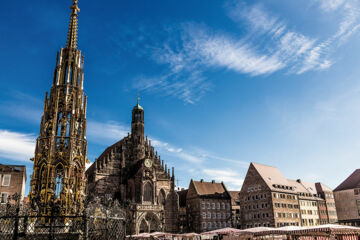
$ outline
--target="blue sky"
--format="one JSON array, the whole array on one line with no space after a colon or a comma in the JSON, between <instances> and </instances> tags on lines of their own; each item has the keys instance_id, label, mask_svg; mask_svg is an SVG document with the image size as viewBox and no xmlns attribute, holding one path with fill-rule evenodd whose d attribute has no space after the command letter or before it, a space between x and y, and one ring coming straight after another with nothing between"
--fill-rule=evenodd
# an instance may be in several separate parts
<instances>
[{"instance_id":1,"label":"blue sky","mask_svg":"<svg viewBox=\"0 0 360 240\"><path fill-rule=\"evenodd\" d=\"M151 1L79 0L79 47L85 55L85 90L88 97L88 157L92 162L108 146L124 137L130 129L131 111L136 102L137 93L141 93L141 104L145 110L145 130L161 156L170 166L174 166L179 186L187 187L190 179L223 180L230 189L239 190L250 161L276 166L289 178L307 181L320 181L334 188L359 166L360 146L360 67L360 45L359 41L360 15L360 3L354 0L262 1L164 1ZM30 175L34 145L39 129L45 91L50 90L57 51L65 45L71 1L20 0L3 2L0 11L0 80L0 163L25 164Z\"/></svg>"}]
</instances>

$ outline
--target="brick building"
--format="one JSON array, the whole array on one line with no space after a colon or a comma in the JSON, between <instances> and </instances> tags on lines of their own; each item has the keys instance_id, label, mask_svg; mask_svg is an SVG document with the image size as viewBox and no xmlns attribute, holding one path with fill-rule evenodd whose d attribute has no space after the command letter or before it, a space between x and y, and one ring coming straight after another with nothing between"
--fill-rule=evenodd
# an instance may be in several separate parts
<instances>
[{"instance_id":1,"label":"brick building","mask_svg":"<svg viewBox=\"0 0 360 240\"><path fill-rule=\"evenodd\" d=\"M314 226L322 224L333 223L337 221L337 217L333 194L331 189L322 183L316 183L304 182L300 180L290 180L285 178L277 168L255 163L251 163L242 188L240 194L240 203L242 211L241 216L242 228L246 228L262 226L278 227L285 226Z\"/></svg>"},{"instance_id":2,"label":"brick building","mask_svg":"<svg viewBox=\"0 0 360 240\"><path fill-rule=\"evenodd\" d=\"M186 209L189 232L202 232L227 227L231 227L231 197L224 184L215 182L214 180L210 182L206 182L202 180L196 181L191 180L189 186L186 198Z\"/></svg>"},{"instance_id":3,"label":"brick building","mask_svg":"<svg viewBox=\"0 0 360 240\"><path fill-rule=\"evenodd\" d=\"M338 219L339 223L343 224L356 226L360 226L360 169L357 169L334 190L334 197L337 211Z\"/></svg>"},{"instance_id":4,"label":"brick building","mask_svg":"<svg viewBox=\"0 0 360 240\"><path fill-rule=\"evenodd\" d=\"M297 193L292 185L281 173L277 168L256 163L251 163L248 170L242 187L240 193L241 219L241 224L242 228L248 228L264 226L268 227L295 226L301 226L300 212Z\"/></svg>"},{"instance_id":5,"label":"brick building","mask_svg":"<svg viewBox=\"0 0 360 240\"><path fill-rule=\"evenodd\" d=\"M14 195L12 194L18 193L22 202L24 199L26 180L26 167L22 165L6 165L0 164L0 202L2 203L6 203L9 196Z\"/></svg>"}]
</instances>

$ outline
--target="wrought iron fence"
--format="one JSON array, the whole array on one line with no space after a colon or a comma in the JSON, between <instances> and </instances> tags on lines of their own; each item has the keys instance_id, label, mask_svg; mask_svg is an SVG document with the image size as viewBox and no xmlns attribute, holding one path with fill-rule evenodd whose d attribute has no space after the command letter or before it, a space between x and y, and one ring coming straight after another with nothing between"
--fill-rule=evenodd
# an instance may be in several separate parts
<instances>
[{"instance_id":1,"label":"wrought iron fence","mask_svg":"<svg viewBox=\"0 0 360 240\"><path fill-rule=\"evenodd\" d=\"M120 206L117 200L113 201L109 200L104 204L97 199L86 204L82 212L78 214L66 216L57 214L56 206L51 210L52 215L44 217L40 215L31 207L20 203L18 195L15 195L8 199L8 203L0 205L0 240L27 240L38 239L61 240L90 240L125 239L126 229L126 218L124 209ZM14 204L9 203L13 199Z\"/></svg>"}]
</instances>

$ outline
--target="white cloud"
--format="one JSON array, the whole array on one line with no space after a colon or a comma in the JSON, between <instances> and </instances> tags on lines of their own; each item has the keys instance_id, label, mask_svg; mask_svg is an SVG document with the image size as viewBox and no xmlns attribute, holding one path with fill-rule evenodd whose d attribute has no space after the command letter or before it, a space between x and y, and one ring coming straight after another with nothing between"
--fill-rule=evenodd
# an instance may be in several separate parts
<instances>
[{"instance_id":1,"label":"white cloud","mask_svg":"<svg viewBox=\"0 0 360 240\"><path fill-rule=\"evenodd\" d=\"M0 156L4 158L13 160L18 161L27 161L34 156L35 146L35 135L10 131L8 130L0 129Z\"/></svg>"},{"instance_id":2,"label":"white cloud","mask_svg":"<svg viewBox=\"0 0 360 240\"><path fill-rule=\"evenodd\" d=\"M204 168L203 173L207 175L210 179L218 181L223 181L226 186L228 190L234 190L239 191L243 183L243 179L240 176L241 174L237 172L230 169L205 169Z\"/></svg>"},{"instance_id":3,"label":"white cloud","mask_svg":"<svg viewBox=\"0 0 360 240\"><path fill-rule=\"evenodd\" d=\"M316 0L319 1L320 5L320 6L323 10L327 11L327 12L336 10L337 9L342 5L344 4L345 0Z\"/></svg>"},{"instance_id":4,"label":"white cloud","mask_svg":"<svg viewBox=\"0 0 360 240\"><path fill-rule=\"evenodd\" d=\"M106 145L112 144L120 140L124 137L127 136L128 132L130 131L128 127L117 122L113 121L101 122L91 120L87 120L87 135L88 141L94 142L99 144Z\"/></svg>"}]
</instances>

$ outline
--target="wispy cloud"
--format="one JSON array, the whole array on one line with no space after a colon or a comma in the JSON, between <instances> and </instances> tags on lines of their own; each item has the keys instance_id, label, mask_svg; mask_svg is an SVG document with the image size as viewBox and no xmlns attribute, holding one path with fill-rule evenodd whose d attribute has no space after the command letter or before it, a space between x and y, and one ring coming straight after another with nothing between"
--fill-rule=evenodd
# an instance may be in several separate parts
<instances>
[{"instance_id":1,"label":"wispy cloud","mask_svg":"<svg viewBox=\"0 0 360 240\"><path fill-rule=\"evenodd\" d=\"M230 169L204 169L203 172L209 179L219 181L223 181L226 186L227 186L228 190L234 190L239 191L243 183L243 178L240 177L240 173Z\"/></svg>"},{"instance_id":2,"label":"wispy cloud","mask_svg":"<svg viewBox=\"0 0 360 240\"><path fill-rule=\"evenodd\" d=\"M323 49L329 45L324 42L322 42L315 38L307 36L290 28L286 22L268 12L262 5L255 5L249 6L242 3L236 3L230 6L227 6L229 16L235 21L241 24L248 23L250 31L251 41L258 42L258 39L266 37L267 42L261 42L263 46L261 47L268 56L276 56L283 67L283 69L287 69L291 73L301 74L310 70L323 70L330 67L332 63L327 53L329 53Z\"/></svg>"},{"instance_id":3,"label":"wispy cloud","mask_svg":"<svg viewBox=\"0 0 360 240\"><path fill-rule=\"evenodd\" d=\"M320 7L325 11L332 11L336 10L342 5L343 5L346 0L315 0L318 1L320 3Z\"/></svg>"},{"instance_id":4,"label":"wispy cloud","mask_svg":"<svg viewBox=\"0 0 360 240\"><path fill-rule=\"evenodd\" d=\"M31 134L23 133L0 129L0 157L17 161L29 161L29 159L33 157L35 148L35 135Z\"/></svg>"},{"instance_id":5,"label":"wispy cloud","mask_svg":"<svg viewBox=\"0 0 360 240\"><path fill-rule=\"evenodd\" d=\"M333 55L337 48L343 44L355 33L359 30L359 2L351 0L314 0L326 14L336 14L342 16L337 31L325 38L310 36L295 30L296 26L291 25L275 14L269 11L261 4L250 5L239 1L227 2L225 9L229 17L243 29L246 25L248 31L241 35L212 29L204 24L189 22L173 27L166 27L165 31L168 37L162 36L152 42L149 34L141 38L141 56L147 56L158 64L166 66L166 70L156 76L141 75L135 79L133 87L143 91L156 92L164 95L177 97L187 103L194 103L200 100L207 92L212 90L214 86L212 80L208 78L208 71L226 69L242 74L248 74L254 76L271 74L282 70L286 73L295 74L302 74L309 71L320 71L330 68L335 62ZM144 39L148 39L149 45Z\"/></svg>"},{"instance_id":6,"label":"wispy cloud","mask_svg":"<svg viewBox=\"0 0 360 240\"><path fill-rule=\"evenodd\" d=\"M120 140L127 135L130 130L127 126L115 121L100 122L92 120L88 120L87 123L87 137L89 141L99 144L103 145L107 145L115 143L115 142Z\"/></svg>"}]
</instances>

